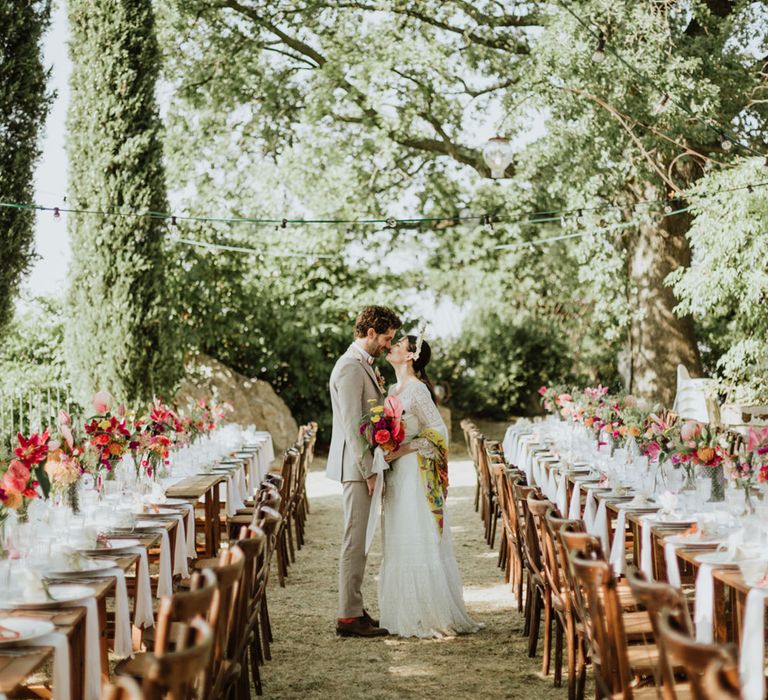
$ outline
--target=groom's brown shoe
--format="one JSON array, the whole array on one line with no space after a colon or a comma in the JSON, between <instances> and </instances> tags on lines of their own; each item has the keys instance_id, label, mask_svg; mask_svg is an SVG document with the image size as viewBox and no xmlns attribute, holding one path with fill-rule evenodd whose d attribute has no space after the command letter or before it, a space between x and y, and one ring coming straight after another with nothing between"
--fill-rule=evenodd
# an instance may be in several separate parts
<instances>
[{"instance_id":1,"label":"groom's brown shoe","mask_svg":"<svg viewBox=\"0 0 768 700\"><path fill-rule=\"evenodd\" d=\"M366 620L371 626L379 628L380 621L371 617L364 608L362 616L358 619Z\"/></svg>"},{"instance_id":2,"label":"groom's brown shoe","mask_svg":"<svg viewBox=\"0 0 768 700\"><path fill-rule=\"evenodd\" d=\"M350 622L337 621L336 634L343 637L361 637L368 638L386 636L390 635L387 629L371 625L364 617L359 617Z\"/></svg>"}]
</instances>

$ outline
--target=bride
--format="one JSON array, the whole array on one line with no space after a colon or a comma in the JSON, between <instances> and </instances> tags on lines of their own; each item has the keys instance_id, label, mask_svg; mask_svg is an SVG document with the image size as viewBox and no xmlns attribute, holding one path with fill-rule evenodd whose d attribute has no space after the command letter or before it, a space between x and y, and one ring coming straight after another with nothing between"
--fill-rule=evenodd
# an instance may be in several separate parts
<instances>
[{"instance_id":1,"label":"bride","mask_svg":"<svg viewBox=\"0 0 768 700\"><path fill-rule=\"evenodd\" d=\"M462 583L453 550L451 534L444 501L447 491L447 431L435 403L431 385L425 371L431 355L429 345L419 336L407 335L392 347L386 358L396 371L397 383L388 392L400 400L404 410L402 418L405 428L405 440L397 451L385 457L391 466L386 475L386 485L382 508L382 530L383 558L379 579L380 625L392 634L421 637L441 637L477 631L481 627L467 615L463 598Z\"/></svg>"}]
</instances>

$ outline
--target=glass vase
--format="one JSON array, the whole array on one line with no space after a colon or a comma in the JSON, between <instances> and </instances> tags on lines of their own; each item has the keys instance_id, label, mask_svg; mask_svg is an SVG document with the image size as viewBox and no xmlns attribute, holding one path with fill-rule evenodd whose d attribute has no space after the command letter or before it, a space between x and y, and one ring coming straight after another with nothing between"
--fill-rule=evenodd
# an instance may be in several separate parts
<instances>
[{"instance_id":1,"label":"glass vase","mask_svg":"<svg viewBox=\"0 0 768 700\"><path fill-rule=\"evenodd\" d=\"M752 491L752 485L749 483L743 486L744 496L744 515L751 515L755 513L755 506L753 502L751 497Z\"/></svg>"},{"instance_id":2,"label":"glass vase","mask_svg":"<svg viewBox=\"0 0 768 700\"><path fill-rule=\"evenodd\" d=\"M709 478L711 482L710 496L708 501L713 503L725 501L725 477L723 468L720 466L700 466L702 476Z\"/></svg>"},{"instance_id":3,"label":"glass vase","mask_svg":"<svg viewBox=\"0 0 768 700\"><path fill-rule=\"evenodd\" d=\"M684 471L684 480L681 491L696 491L695 470L692 464L685 464L681 467Z\"/></svg>"}]
</instances>

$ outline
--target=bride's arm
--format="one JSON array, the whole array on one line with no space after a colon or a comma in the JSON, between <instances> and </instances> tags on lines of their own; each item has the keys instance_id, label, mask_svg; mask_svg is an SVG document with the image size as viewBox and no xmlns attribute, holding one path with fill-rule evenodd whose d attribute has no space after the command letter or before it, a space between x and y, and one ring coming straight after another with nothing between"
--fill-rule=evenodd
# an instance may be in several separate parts
<instances>
[{"instance_id":1,"label":"bride's arm","mask_svg":"<svg viewBox=\"0 0 768 700\"><path fill-rule=\"evenodd\" d=\"M414 392L411 405L411 412L418 418L420 431L426 429L433 429L440 433L447 445L448 439L448 431L426 385L421 382ZM417 438L410 443L411 451L419 451L431 458L433 448L430 442L422 438Z\"/></svg>"}]
</instances>

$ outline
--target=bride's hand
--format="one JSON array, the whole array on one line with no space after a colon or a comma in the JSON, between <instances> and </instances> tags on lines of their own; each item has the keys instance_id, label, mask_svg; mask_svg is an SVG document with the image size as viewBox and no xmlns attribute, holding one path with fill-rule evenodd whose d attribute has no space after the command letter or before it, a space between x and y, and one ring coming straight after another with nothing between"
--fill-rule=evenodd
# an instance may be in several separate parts
<instances>
[{"instance_id":1,"label":"bride's hand","mask_svg":"<svg viewBox=\"0 0 768 700\"><path fill-rule=\"evenodd\" d=\"M397 459L406 455L413 451L409 443L403 443L395 452L386 453L384 458L387 463L390 463Z\"/></svg>"}]
</instances>

